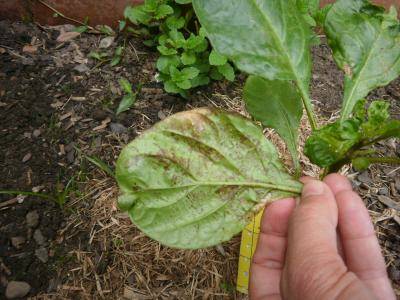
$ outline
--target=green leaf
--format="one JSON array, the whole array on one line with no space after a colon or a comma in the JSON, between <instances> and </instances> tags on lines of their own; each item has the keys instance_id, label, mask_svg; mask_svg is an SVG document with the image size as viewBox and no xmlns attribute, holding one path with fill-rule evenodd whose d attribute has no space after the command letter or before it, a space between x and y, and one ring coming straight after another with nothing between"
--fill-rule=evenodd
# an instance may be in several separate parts
<instances>
[{"instance_id":1,"label":"green leaf","mask_svg":"<svg viewBox=\"0 0 400 300\"><path fill-rule=\"evenodd\" d=\"M176 3L181 4L188 4L192 2L192 0L175 0Z\"/></svg>"},{"instance_id":2,"label":"green leaf","mask_svg":"<svg viewBox=\"0 0 400 300\"><path fill-rule=\"evenodd\" d=\"M199 75L199 73L200 73L198 69L194 67L187 67L181 70L181 75L182 73L183 78L188 79L192 79Z\"/></svg>"},{"instance_id":3,"label":"green leaf","mask_svg":"<svg viewBox=\"0 0 400 300\"><path fill-rule=\"evenodd\" d=\"M183 28L185 24L185 19L182 17L171 16L166 19L166 24L170 29L175 30Z\"/></svg>"},{"instance_id":4,"label":"green leaf","mask_svg":"<svg viewBox=\"0 0 400 300\"><path fill-rule=\"evenodd\" d=\"M217 66L218 71L229 81L234 81L235 77L235 75L234 68L228 63L225 64L221 66Z\"/></svg>"},{"instance_id":5,"label":"green leaf","mask_svg":"<svg viewBox=\"0 0 400 300\"><path fill-rule=\"evenodd\" d=\"M191 82L190 80L182 80L184 81L180 81L176 82L176 85L180 88L184 90L187 90L191 88L192 87Z\"/></svg>"},{"instance_id":6,"label":"green leaf","mask_svg":"<svg viewBox=\"0 0 400 300\"><path fill-rule=\"evenodd\" d=\"M302 184L292 178L286 172L273 145L265 138L261 129L242 116L208 109L199 109L185 112L174 115L157 124L123 149L116 166L116 176L120 189L119 207L129 213L131 219L144 233L166 245L173 247L194 249L212 246L228 240L243 230L255 213L264 207L266 203L289 196L297 195L301 192Z\"/></svg>"},{"instance_id":7,"label":"green leaf","mask_svg":"<svg viewBox=\"0 0 400 300\"><path fill-rule=\"evenodd\" d=\"M130 109L136 101L137 94L128 94L124 96L120 103L116 112L116 115L118 115L121 113Z\"/></svg>"},{"instance_id":8,"label":"green leaf","mask_svg":"<svg viewBox=\"0 0 400 300\"><path fill-rule=\"evenodd\" d=\"M227 62L227 57L223 56L213 49L210 54L209 59L209 61L210 65L217 66L221 66L226 64Z\"/></svg>"},{"instance_id":9,"label":"green leaf","mask_svg":"<svg viewBox=\"0 0 400 300\"><path fill-rule=\"evenodd\" d=\"M112 178L115 178L115 174L113 170L109 165L99 158L95 156L89 156L81 152L81 153L87 160L98 168L105 172L107 174Z\"/></svg>"},{"instance_id":10,"label":"green leaf","mask_svg":"<svg viewBox=\"0 0 400 300\"><path fill-rule=\"evenodd\" d=\"M162 55L167 56L177 54L177 50L173 48L168 48L165 46L161 45L157 47L157 49Z\"/></svg>"},{"instance_id":11,"label":"green leaf","mask_svg":"<svg viewBox=\"0 0 400 300\"><path fill-rule=\"evenodd\" d=\"M303 113L303 109L301 101L301 97L293 85L293 84L287 81L272 81L264 79L260 77L250 76L247 80L244 89L244 95L247 111L257 120L267 127L274 128L285 142L291 154L297 173L301 170L298 156L298 131Z\"/></svg>"},{"instance_id":12,"label":"green leaf","mask_svg":"<svg viewBox=\"0 0 400 300\"><path fill-rule=\"evenodd\" d=\"M218 81L223 79L225 77L219 72L217 67L213 67L210 72L210 74L209 74L212 79Z\"/></svg>"},{"instance_id":13,"label":"green leaf","mask_svg":"<svg viewBox=\"0 0 400 300\"><path fill-rule=\"evenodd\" d=\"M194 88L200 86L208 85L210 82L210 78L206 75L201 75L200 73L200 75L192 79L191 82L192 88Z\"/></svg>"},{"instance_id":14,"label":"green leaf","mask_svg":"<svg viewBox=\"0 0 400 300\"><path fill-rule=\"evenodd\" d=\"M309 39L311 32L297 8L294 0L259 1L249 0L221 0L217 1L201 0L192 0L197 15L209 38L215 50L233 61L239 69L253 75L257 75L267 79L294 80L304 91L308 93L311 71L311 61Z\"/></svg>"},{"instance_id":15,"label":"green leaf","mask_svg":"<svg viewBox=\"0 0 400 300\"><path fill-rule=\"evenodd\" d=\"M111 61L110 65L113 67L119 64L120 63L122 58L120 57L122 56L114 56Z\"/></svg>"},{"instance_id":16,"label":"green leaf","mask_svg":"<svg viewBox=\"0 0 400 300\"><path fill-rule=\"evenodd\" d=\"M181 57L181 60L184 65L190 65L195 63L196 61L196 55L192 52L187 52L187 51L183 53Z\"/></svg>"},{"instance_id":17,"label":"green leaf","mask_svg":"<svg viewBox=\"0 0 400 300\"><path fill-rule=\"evenodd\" d=\"M88 56L88 57L96 59L101 61L102 60L108 56L107 53L92 51L91 51Z\"/></svg>"},{"instance_id":18,"label":"green leaf","mask_svg":"<svg viewBox=\"0 0 400 300\"><path fill-rule=\"evenodd\" d=\"M89 27L87 25L83 25L81 26L75 27L73 31L81 33L83 33L87 31L88 31Z\"/></svg>"},{"instance_id":19,"label":"green leaf","mask_svg":"<svg viewBox=\"0 0 400 300\"><path fill-rule=\"evenodd\" d=\"M336 62L341 69L345 71L345 87L343 105L341 115L341 120L344 121L349 117L357 101L367 96L370 91L378 87L386 85L400 75L400 24L396 17L391 14L385 14L383 8L372 5L366 0L339 0L332 6L327 14L324 28Z\"/></svg>"},{"instance_id":20,"label":"green leaf","mask_svg":"<svg viewBox=\"0 0 400 300\"><path fill-rule=\"evenodd\" d=\"M168 80L164 82L164 88L167 93L170 93L177 94L181 92L181 89L177 86L175 82L171 80Z\"/></svg>"},{"instance_id":21,"label":"green leaf","mask_svg":"<svg viewBox=\"0 0 400 300\"><path fill-rule=\"evenodd\" d=\"M133 23L138 25L139 24L143 24L148 25L152 18L152 16L145 11L144 6L145 5L141 5L134 7L130 6L126 7L125 11L124 12L124 17L128 19Z\"/></svg>"},{"instance_id":22,"label":"green leaf","mask_svg":"<svg viewBox=\"0 0 400 300\"><path fill-rule=\"evenodd\" d=\"M364 170L368 169L368 168L371 164L370 160L368 158L364 157L360 157L352 160L352 164L355 169L360 172L364 171Z\"/></svg>"},{"instance_id":23,"label":"green leaf","mask_svg":"<svg viewBox=\"0 0 400 300\"><path fill-rule=\"evenodd\" d=\"M155 15L155 18L159 20L160 19L164 18L169 15L173 14L173 12L174 12L172 7L166 4L163 4L158 7L158 8Z\"/></svg>"},{"instance_id":24,"label":"green leaf","mask_svg":"<svg viewBox=\"0 0 400 300\"><path fill-rule=\"evenodd\" d=\"M131 84L130 83L127 79L123 78L122 77L119 81L119 83L121 87L124 91L126 93L131 94L133 93Z\"/></svg>"},{"instance_id":25,"label":"green leaf","mask_svg":"<svg viewBox=\"0 0 400 300\"><path fill-rule=\"evenodd\" d=\"M370 106L367 114L363 106L366 100L362 100L355 105L352 118L348 118L344 122L338 121L313 132L306 142L304 152L310 159L314 163L320 166L329 168L333 165L337 165L340 167L354 159L353 154L365 147L370 146L384 139L395 137L400 137L400 120L389 119L388 105L383 101L374 101ZM337 166L331 171L337 171Z\"/></svg>"},{"instance_id":26,"label":"green leaf","mask_svg":"<svg viewBox=\"0 0 400 300\"><path fill-rule=\"evenodd\" d=\"M180 60L178 56L176 55L172 55L174 56L160 56L156 63L157 69L161 72L165 73L169 73L169 67L171 66L178 67L180 64Z\"/></svg>"}]
</instances>

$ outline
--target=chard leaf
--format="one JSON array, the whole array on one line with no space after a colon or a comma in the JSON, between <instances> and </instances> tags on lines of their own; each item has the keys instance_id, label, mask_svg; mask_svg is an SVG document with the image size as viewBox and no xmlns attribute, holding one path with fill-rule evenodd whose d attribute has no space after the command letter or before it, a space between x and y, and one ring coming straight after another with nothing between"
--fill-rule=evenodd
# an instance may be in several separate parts
<instances>
[{"instance_id":1,"label":"chard leaf","mask_svg":"<svg viewBox=\"0 0 400 300\"><path fill-rule=\"evenodd\" d=\"M275 80L271 81L255 76L250 76L247 80L244 90L244 97L246 104L247 111L256 119L262 122L263 126L274 128L285 142L291 154L297 173L301 170L298 155L298 131L303 111L300 95L291 82Z\"/></svg>"},{"instance_id":2,"label":"chard leaf","mask_svg":"<svg viewBox=\"0 0 400 300\"><path fill-rule=\"evenodd\" d=\"M120 207L128 212L132 221L147 235L171 247L196 249L212 246L228 240L243 229L251 217L267 203L284 197L296 195L301 192L302 184L295 180L288 174L279 160L278 154L274 147L264 136L262 130L247 119L239 115L210 109L198 109L174 115L160 122L124 148L117 162L116 177L121 193L119 200Z\"/></svg>"},{"instance_id":3,"label":"chard leaf","mask_svg":"<svg viewBox=\"0 0 400 300\"><path fill-rule=\"evenodd\" d=\"M338 65L345 73L345 87L343 104L341 118L342 122L349 117L357 101L367 96L370 91L378 87L386 85L400 75L400 24L393 10L390 14L385 14L383 8L371 4L366 0L339 0L330 8L326 16L324 28L335 59Z\"/></svg>"},{"instance_id":4,"label":"chard leaf","mask_svg":"<svg viewBox=\"0 0 400 300\"><path fill-rule=\"evenodd\" d=\"M239 69L248 73L272 80L294 80L304 93L308 95L309 85L311 72L310 41L311 32L302 15L298 10L295 0L260 1L256 0L220 0L216 1L204 0L193 0L193 5L197 15L209 38L215 50L222 55L226 56L236 64Z\"/></svg>"}]
</instances>

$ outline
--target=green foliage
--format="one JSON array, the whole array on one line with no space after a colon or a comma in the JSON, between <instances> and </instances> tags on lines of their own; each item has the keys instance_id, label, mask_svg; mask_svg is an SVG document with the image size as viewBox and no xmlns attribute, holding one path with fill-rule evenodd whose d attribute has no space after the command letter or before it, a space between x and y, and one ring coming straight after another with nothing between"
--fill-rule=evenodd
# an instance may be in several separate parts
<instances>
[{"instance_id":1,"label":"green foliage","mask_svg":"<svg viewBox=\"0 0 400 300\"><path fill-rule=\"evenodd\" d=\"M372 145L381 140L393 137L400 137L400 120L391 120L388 109L390 105L383 101L373 101L367 111L364 108L366 101L362 100L356 105L353 113L353 117L349 118L344 121L338 121L313 132L313 133L308 139L305 146L305 153L310 159L314 163L318 165L335 171L343 165L352 161L358 166L365 165L367 160L366 158L358 159L358 151L365 147Z\"/></svg>"},{"instance_id":2,"label":"green foliage","mask_svg":"<svg viewBox=\"0 0 400 300\"><path fill-rule=\"evenodd\" d=\"M319 1L285 0L265 1L243 0L191 0L202 27L196 34L185 36L178 28L188 26L177 19L186 16L180 11L177 15L173 2L159 1L174 8L174 12L167 17L174 26L158 36L158 49L162 54L156 65L168 91L175 92L185 91L194 82L233 76L233 68L226 62L231 59L240 70L250 73L244 89L244 96L248 112L264 126L274 128L287 144L299 173L297 144L300 119L305 108L312 130L304 150L311 161L325 169L323 175L337 171L345 164L353 163L355 168L363 170L373 163L387 163L400 164L399 157L379 157L371 147L379 141L389 138L400 138L400 120L390 119L389 103L379 100L368 105L363 98L373 89L388 83L400 74L400 27L393 9L389 14L365 0L341 0L321 10L317 8ZM249 216L274 199L300 193L302 185L287 172L272 144L265 139L261 128L241 116L208 109L199 109L174 115L159 123L132 142L123 150L117 162L116 177L121 190L120 207L128 212L133 222L148 235L169 246L183 248L197 248L211 246L227 240L245 227ZM337 63L346 73L344 99L341 119L318 129L311 103L309 88L312 67L310 49L313 37L311 28L318 24L324 26ZM134 12L150 25L161 23ZM206 35L215 49L208 53ZM151 13L157 15L156 9Z\"/></svg>"},{"instance_id":3,"label":"green foliage","mask_svg":"<svg viewBox=\"0 0 400 300\"><path fill-rule=\"evenodd\" d=\"M123 112L128 110L133 106L136 101L138 93L139 93L141 88L140 84L136 92L134 92L131 85L128 80L124 79L126 78L121 78L119 82L122 89L125 94L122 99L117 109L116 114L117 115L118 115Z\"/></svg>"},{"instance_id":4,"label":"green foliage","mask_svg":"<svg viewBox=\"0 0 400 300\"><path fill-rule=\"evenodd\" d=\"M128 212L132 220L144 233L168 246L182 248L199 248L211 246L228 240L241 231L259 206L279 198L295 195L301 191L302 185L287 174L273 145L265 139L261 128L241 116L216 110L199 109L177 114L162 121L124 148L117 162L116 169L116 178L122 193L119 199L119 207Z\"/></svg>"},{"instance_id":5,"label":"green foliage","mask_svg":"<svg viewBox=\"0 0 400 300\"><path fill-rule=\"evenodd\" d=\"M271 81L255 76L250 76L247 80L244 90L244 97L247 111L257 120L261 121L264 126L274 128L286 143L292 156L295 167L298 174L300 173L300 165L298 157L298 131L301 118L303 114L303 108L301 102L301 97L291 82L278 80Z\"/></svg>"},{"instance_id":6,"label":"green foliage","mask_svg":"<svg viewBox=\"0 0 400 300\"><path fill-rule=\"evenodd\" d=\"M209 83L211 79L216 80L226 79L230 81L234 81L235 75L234 69L225 56L212 51L210 53L210 46L203 29L197 27L197 23L191 7L191 1L185 0L148 0L142 5L131 7L127 7L125 11L125 16L131 23L142 26L139 30L131 27L126 30L140 35L146 38L144 44L151 47L155 46L160 54L157 64L157 68L159 72L157 79L163 82L165 90L170 93L176 93L188 98L189 90ZM127 23L122 23L124 29Z\"/></svg>"},{"instance_id":7,"label":"green foliage","mask_svg":"<svg viewBox=\"0 0 400 300\"><path fill-rule=\"evenodd\" d=\"M367 96L370 91L378 87L386 85L400 75L400 24L397 18L397 14L394 8L387 15L383 8L373 5L366 0L338 0L327 13L324 28L336 62L339 67L345 72L345 85L343 105L341 115L341 120L344 121L349 117L355 104L359 100Z\"/></svg>"}]
</instances>

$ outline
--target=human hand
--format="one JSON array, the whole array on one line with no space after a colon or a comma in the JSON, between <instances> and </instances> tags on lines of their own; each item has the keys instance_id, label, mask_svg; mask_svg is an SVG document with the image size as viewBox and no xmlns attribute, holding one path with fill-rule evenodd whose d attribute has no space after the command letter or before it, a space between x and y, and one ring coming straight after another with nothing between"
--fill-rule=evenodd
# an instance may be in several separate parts
<instances>
[{"instance_id":1,"label":"human hand","mask_svg":"<svg viewBox=\"0 0 400 300\"><path fill-rule=\"evenodd\" d=\"M300 202L297 207L294 199L286 199L271 204L264 212L258 244L251 266L249 291L251 300L306 299L379 299L391 300L396 298L387 275L385 264L368 212L361 199L352 189L350 182L344 177L337 174L331 174L322 182L308 178L304 179L305 184Z\"/></svg>"}]
</instances>

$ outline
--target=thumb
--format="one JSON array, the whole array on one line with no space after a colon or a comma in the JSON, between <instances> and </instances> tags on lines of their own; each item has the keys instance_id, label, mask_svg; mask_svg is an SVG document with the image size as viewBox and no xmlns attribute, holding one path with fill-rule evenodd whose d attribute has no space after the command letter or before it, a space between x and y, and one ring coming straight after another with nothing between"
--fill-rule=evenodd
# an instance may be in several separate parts
<instances>
[{"instance_id":1,"label":"thumb","mask_svg":"<svg viewBox=\"0 0 400 300\"><path fill-rule=\"evenodd\" d=\"M299 204L294 211L289 225L288 234L288 247L286 255L286 261L282 283L282 291L289 291L288 299L322 299L324 298L313 298L317 295L324 296L332 288L342 275L346 273L346 267L338 252L337 241L338 209L335 198L331 190L325 183L315 180L307 179L303 190L301 199ZM294 295L289 292L294 290Z\"/></svg>"}]
</instances>

